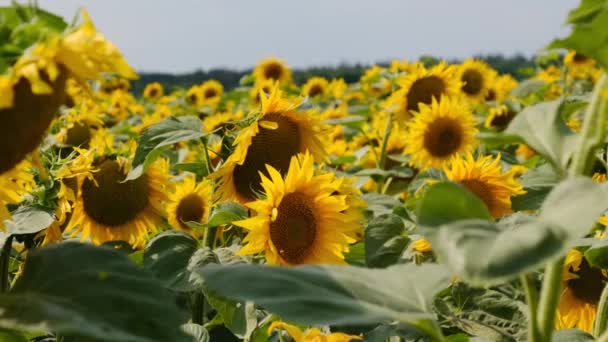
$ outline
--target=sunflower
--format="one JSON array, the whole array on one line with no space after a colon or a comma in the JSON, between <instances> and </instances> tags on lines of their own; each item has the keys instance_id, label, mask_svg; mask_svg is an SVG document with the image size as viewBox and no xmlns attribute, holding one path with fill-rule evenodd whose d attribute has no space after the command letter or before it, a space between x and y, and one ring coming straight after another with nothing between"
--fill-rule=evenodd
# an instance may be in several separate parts
<instances>
[{"instance_id":1,"label":"sunflower","mask_svg":"<svg viewBox=\"0 0 608 342\"><path fill-rule=\"evenodd\" d=\"M93 164L95 171L92 176L79 180L78 192L71 219L68 225L68 231L72 231L72 236L79 234L82 240L89 238L95 244L101 244L107 241L121 240L127 242L136 247L142 247L149 232L155 231L162 223L161 215L168 191L168 176L169 162L165 159L157 159L139 178L123 182L127 174L128 161L124 158L119 157L115 159L109 158L102 158Z\"/></svg>"},{"instance_id":2,"label":"sunflower","mask_svg":"<svg viewBox=\"0 0 608 342\"><path fill-rule=\"evenodd\" d=\"M443 96L454 96L458 94L462 83L453 77L454 71L453 67L448 66L444 63L440 63L429 70L425 69L422 65L418 65L409 73L399 81L401 88L392 94L388 102L390 106L397 114L400 121L404 122L411 117L412 113L419 111L421 104L430 105L434 99L438 101Z\"/></svg>"},{"instance_id":3,"label":"sunflower","mask_svg":"<svg viewBox=\"0 0 608 342\"><path fill-rule=\"evenodd\" d=\"M306 113L295 111L296 106L286 99L282 98L282 93L276 86L268 98L265 94L260 94L262 101L262 111L258 119L242 130L234 141L235 147L234 151L221 168L215 173L214 178L221 178L221 184L217 192L225 199L238 201L244 203L255 199L257 194L261 189L261 182L260 173L265 173L267 164L278 170L282 174L286 173L292 156L309 150L319 161L325 157L326 153L320 140L321 125L318 119Z\"/></svg>"},{"instance_id":4,"label":"sunflower","mask_svg":"<svg viewBox=\"0 0 608 342\"><path fill-rule=\"evenodd\" d=\"M562 281L563 290L560 299L557 310L556 329L578 328L587 332L592 332L596 314L597 306L602 292L608 280L608 274L606 270L601 269L591 266L584 257L583 253L573 248L567 255L564 266Z\"/></svg>"},{"instance_id":5,"label":"sunflower","mask_svg":"<svg viewBox=\"0 0 608 342\"><path fill-rule=\"evenodd\" d=\"M548 84L551 84L557 81L561 78L561 71L556 66L552 65L551 65L547 67L547 68L539 70L537 74L535 75L534 79L542 80L543 81Z\"/></svg>"},{"instance_id":6,"label":"sunflower","mask_svg":"<svg viewBox=\"0 0 608 342\"><path fill-rule=\"evenodd\" d=\"M314 175L313 158L308 153L299 157L293 156L288 171L284 178L272 165L267 167L269 177L262 176L262 187L266 197L245 205L255 211L255 216L241 221L234 222L234 224L246 229L248 233L244 240L245 244L237 254L244 255L265 252L266 259L269 264L290 265L317 263L344 263L344 252L348 251L350 244L356 241L361 230L360 217L349 209L349 195L340 193L343 185L333 174Z\"/></svg>"},{"instance_id":7,"label":"sunflower","mask_svg":"<svg viewBox=\"0 0 608 342\"><path fill-rule=\"evenodd\" d=\"M223 85L219 82L215 80L208 80L200 85L200 93L202 97L201 101L203 105L216 105L220 100L224 90Z\"/></svg>"},{"instance_id":8,"label":"sunflower","mask_svg":"<svg viewBox=\"0 0 608 342\"><path fill-rule=\"evenodd\" d=\"M273 331L279 329L284 330L293 338L295 342L349 342L355 340L362 340L361 336L349 335L342 333L324 333L317 328L312 328L302 331L299 327L282 322L276 321L268 327L268 334L271 335Z\"/></svg>"},{"instance_id":9,"label":"sunflower","mask_svg":"<svg viewBox=\"0 0 608 342\"><path fill-rule=\"evenodd\" d=\"M290 84L292 78L292 74L290 69L286 63L283 60L271 57L260 61L258 63L253 71L256 82L261 82L266 80L270 80L278 82L282 85Z\"/></svg>"},{"instance_id":10,"label":"sunflower","mask_svg":"<svg viewBox=\"0 0 608 342\"><path fill-rule=\"evenodd\" d=\"M438 103L435 98L430 105L420 104L420 111L407 125L409 132L409 139L403 151L411 156L410 164L422 170L431 167L439 168L446 164L449 160L455 156L472 150L475 143L474 135L477 131L475 119L466 103L456 98L442 97Z\"/></svg>"},{"instance_id":11,"label":"sunflower","mask_svg":"<svg viewBox=\"0 0 608 342\"><path fill-rule=\"evenodd\" d=\"M332 79L330 83L329 81L328 87L328 91L334 99L341 99L344 97L346 89L348 88L348 86L344 79L340 78L341 79Z\"/></svg>"},{"instance_id":12,"label":"sunflower","mask_svg":"<svg viewBox=\"0 0 608 342\"><path fill-rule=\"evenodd\" d=\"M186 96L186 102L195 107L199 107L203 105L204 101L200 86L201 85L194 85L187 91Z\"/></svg>"},{"instance_id":13,"label":"sunflower","mask_svg":"<svg viewBox=\"0 0 608 342\"><path fill-rule=\"evenodd\" d=\"M329 83L326 78L320 77L313 77L308 79L302 88L302 94L311 98L320 97L324 97L328 93L329 87Z\"/></svg>"},{"instance_id":14,"label":"sunflower","mask_svg":"<svg viewBox=\"0 0 608 342\"><path fill-rule=\"evenodd\" d=\"M527 193L522 186L515 178L518 169L512 169L506 172L502 172L500 164L500 154L494 160L492 156L479 157L477 160L469 153L464 157L455 158L444 171L446 176L450 181L457 182L464 186L470 191L483 201L491 215L495 218L499 218L507 214L512 212L511 203L511 197Z\"/></svg>"},{"instance_id":15,"label":"sunflower","mask_svg":"<svg viewBox=\"0 0 608 342\"><path fill-rule=\"evenodd\" d=\"M253 107L259 107L261 100L261 94L266 94L266 95L270 94L275 86L276 86L277 82L271 79L267 80L256 82L251 89L249 93L250 101Z\"/></svg>"},{"instance_id":16,"label":"sunflower","mask_svg":"<svg viewBox=\"0 0 608 342\"><path fill-rule=\"evenodd\" d=\"M507 74L495 77L493 81L490 85L488 93L485 99L486 101L490 101L499 102L505 100L508 96L511 91L517 87L518 83L511 75Z\"/></svg>"},{"instance_id":17,"label":"sunflower","mask_svg":"<svg viewBox=\"0 0 608 342\"><path fill-rule=\"evenodd\" d=\"M30 171L32 164L25 160L17 164L11 169L0 174L0 232L4 226L4 220L9 219L11 216L6 206L8 204L17 204L23 200L23 195L31 191L35 185L34 177Z\"/></svg>"},{"instance_id":18,"label":"sunflower","mask_svg":"<svg viewBox=\"0 0 608 342\"><path fill-rule=\"evenodd\" d=\"M411 245L412 246L412 250L419 253L427 253L432 251L432 246L429 241L424 238L420 238L415 240L414 240Z\"/></svg>"},{"instance_id":19,"label":"sunflower","mask_svg":"<svg viewBox=\"0 0 608 342\"><path fill-rule=\"evenodd\" d=\"M474 102L482 102L487 97L496 76L496 71L483 62L482 61L469 59L462 63L458 68L457 78L463 83L461 88L462 92L466 97Z\"/></svg>"},{"instance_id":20,"label":"sunflower","mask_svg":"<svg viewBox=\"0 0 608 342\"><path fill-rule=\"evenodd\" d=\"M143 94L144 98L146 98L150 100L155 100L159 99L164 95L164 91L163 87L160 83L156 82L148 84L147 84L144 90Z\"/></svg>"},{"instance_id":21,"label":"sunflower","mask_svg":"<svg viewBox=\"0 0 608 342\"><path fill-rule=\"evenodd\" d=\"M199 223L205 223L208 218L212 201L213 186L210 182L205 180L197 184L194 176L188 175L183 180L181 184L177 185L175 191L170 197L170 201L167 207L168 220L171 225L175 228L189 233L196 237L200 237L202 230L197 231L193 231L186 223L191 221Z\"/></svg>"},{"instance_id":22,"label":"sunflower","mask_svg":"<svg viewBox=\"0 0 608 342\"><path fill-rule=\"evenodd\" d=\"M375 64L373 67L366 70L360 79L360 84L363 91L368 94L372 96L381 96L386 94L390 92L392 88L392 83L382 74L386 73L386 69L381 67Z\"/></svg>"},{"instance_id":23,"label":"sunflower","mask_svg":"<svg viewBox=\"0 0 608 342\"><path fill-rule=\"evenodd\" d=\"M584 55L572 50L567 53L564 58L564 63L569 70L574 72L583 71L588 71L594 68L596 63L594 59L590 57Z\"/></svg>"},{"instance_id":24,"label":"sunflower","mask_svg":"<svg viewBox=\"0 0 608 342\"><path fill-rule=\"evenodd\" d=\"M518 113L504 104L502 104L491 108L484 122L484 126L487 128L495 128L500 131L504 130L514 118Z\"/></svg>"}]
</instances>

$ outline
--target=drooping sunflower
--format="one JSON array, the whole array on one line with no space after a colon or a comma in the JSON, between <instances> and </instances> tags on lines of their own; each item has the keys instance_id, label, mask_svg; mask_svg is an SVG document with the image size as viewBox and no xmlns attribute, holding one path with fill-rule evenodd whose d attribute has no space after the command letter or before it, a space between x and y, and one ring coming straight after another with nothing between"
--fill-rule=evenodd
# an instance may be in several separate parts
<instances>
[{"instance_id":1,"label":"drooping sunflower","mask_svg":"<svg viewBox=\"0 0 608 342\"><path fill-rule=\"evenodd\" d=\"M215 80L208 80L200 85L200 93L202 97L202 105L216 105L220 100L224 90L223 85L219 82Z\"/></svg>"},{"instance_id":2,"label":"drooping sunflower","mask_svg":"<svg viewBox=\"0 0 608 342\"><path fill-rule=\"evenodd\" d=\"M292 156L309 150L320 162L326 154L319 136L322 128L318 119L304 112L298 112L294 103L287 99L282 97L282 93L276 86L268 97L264 94L260 94L262 101L262 110L258 119L253 122L239 133L234 142L235 147L234 151L213 177L222 179L217 192L226 200L235 200L242 203L254 200L258 192L262 190L260 174L266 174L266 164L272 166L282 174L286 173Z\"/></svg>"},{"instance_id":3,"label":"drooping sunflower","mask_svg":"<svg viewBox=\"0 0 608 342\"><path fill-rule=\"evenodd\" d=\"M308 79L302 88L302 94L311 98L320 97L324 97L328 93L329 87L329 83L326 78L320 77L313 77Z\"/></svg>"},{"instance_id":4,"label":"drooping sunflower","mask_svg":"<svg viewBox=\"0 0 608 342\"><path fill-rule=\"evenodd\" d=\"M209 181L205 180L197 184L194 176L187 175L180 184L176 186L175 192L170 196L167 208L168 222L175 228L186 232L196 237L200 237L204 230L193 231L186 223L191 221L199 223L204 223L207 221L212 203L212 198L213 186Z\"/></svg>"},{"instance_id":5,"label":"drooping sunflower","mask_svg":"<svg viewBox=\"0 0 608 342\"><path fill-rule=\"evenodd\" d=\"M496 76L496 71L485 63L478 60L470 59L463 62L458 68L457 78L462 84L461 90L466 97L474 102L482 102L487 97Z\"/></svg>"},{"instance_id":6,"label":"drooping sunflower","mask_svg":"<svg viewBox=\"0 0 608 342\"><path fill-rule=\"evenodd\" d=\"M410 164L422 170L432 167L439 168L443 166L455 156L471 151L475 143L474 135L477 131L475 119L466 103L457 98L442 97L439 101L433 99L431 105L421 104L420 110L407 125L409 132L409 139L403 152L410 155Z\"/></svg>"},{"instance_id":7,"label":"drooping sunflower","mask_svg":"<svg viewBox=\"0 0 608 342\"><path fill-rule=\"evenodd\" d=\"M279 82L282 86L290 83L292 79L292 74L291 70L285 61L272 57L270 58L264 59L258 62L253 72L256 82L261 82L267 80L271 80L277 82Z\"/></svg>"},{"instance_id":8,"label":"drooping sunflower","mask_svg":"<svg viewBox=\"0 0 608 342\"><path fill-rule=\"evenodd\" d=\"M454 96L458 94L460 90L461 84L454 76L454 67L441 63L428 70L418 64L412 71L399 81L401 88L392 94L388 102L390 106L398 116L400 124L411 118L413 112L420 111L420 105L430 105L434 99L438 101L443 96Z\"/></svg>"},{"instance_id":9,"label":"drooping sunflower","mask_svg":"<svg viewBox=\"0 0 608 342\"><path fill-rule=\"evenodd\" d=\"M581 251L573 249L567 255L565 260L562 281L563 288L557 310L556 327L558 329L578 328L587 332L592 332L596 314L597 306L603 289L608 281L608 275L607 270L600 269L592 266L588 263Z\"/></svg>"},{"instance_id":10,"label":"drooping sunflower","mask_svg":"<svg viewBox=\"0 0 608 342\"><path fill-rule=\"evenodd\" d=\"M518 169L512 169L502 173L500 162L500 155L495 158L491 156L486 156L475 159L470 152L464 157L455 158L444 171L448 179L461 184L483 201L491 215L495 218L499 218L507 214L512 212L511 203L511 197L527 193L522 186L515 178Z\"/></svg>"},{"instance_id":11,"label":"drooping sunflower","mask_svg":"<svg viewBox=\"0 0 608 342\"><path fill-rule=\"evenodd\" d=\"M362 340L362 337L354 335L349 335L342 333L324 333L319 329L314 327L302 331L299 327L282 322L276 321L269 326L268 331L269 336L275 330L279 329L284 330L297 342L348 342L356 340Z\"/></svg>"},{"instance_id":12,"label":"drooping sunflower","mask_svg":"<svg viewBox=\"0 0 608 342\"><path fill-rule=\"evenodd\" d=\"M123 182L128 172L128 160L121 157L115 159L107 157L100 159L91 166L95 169L92 176L79 180L77 197L68 227L73 236L80 234L82 240L89 238L95 244L101 244L107 241L122 240L136 247L140 247L145 243L148 233L156 231L162 224L162 217L165 204L167 200L170 187L168 180L168 173L169 165L167 160L162 158L155 161L139 178Z\"/></svg>"},{"instance_id":13,"label":"drooping sunflower","mask_svg":"<svg viewBox=\"0 0 608 342\"><path fill-rule=\"evenodd\" d=\"M148 84L147 84L144 90L143 94L144 98L146 98L150 100L156 100L160 98L164 95L164 91L163 87L160 83L156 82Z\"/></svg>"},{"instance_id":14,"label":"drooping sunflower","mask_svg":"<svg viewBox=\"0 0 608 342\"><path fill-rule=\"evenodd\" d=\"M491 108L484 122L484 126L487 128L494 128L500 131L504 130L515 117L518 113L504 104L502 104Z\"/></svg>"},{"instance_id":15,"label":"drooping sunflower","mask_svg":"<svg viewBox=\"0 0 608 342\"><path fill-rule=\"evenodd\" d=\"M313 157L308 153L299 157L295 156L291 159L289 170L284 177L271 166L266 167L270 177L262 176L262 185L266 198L245 204L255 212L254 217L233 223L238 226L247 229L248 233L244 240L246 244L237 254L244 255L264 252L268 264L291 265L317 263L344 263L344 252L348 251L350 244L356 241L361 230L360 217L349 209L348 195L340 192L343 185L333 174L314 175Z\"/></svg>"}]
</instances>

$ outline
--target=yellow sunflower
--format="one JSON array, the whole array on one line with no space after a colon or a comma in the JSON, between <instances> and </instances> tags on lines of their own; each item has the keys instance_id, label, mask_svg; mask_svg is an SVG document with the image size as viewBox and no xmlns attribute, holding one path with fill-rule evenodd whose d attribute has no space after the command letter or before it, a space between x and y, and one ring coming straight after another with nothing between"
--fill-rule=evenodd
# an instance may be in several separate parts
<instances>
[{"instance_id":1,"label":"yellow sunflower","mask_svg":"<svg viewBox=\"0 0 608 342\"><path fill-rule=\"evenodd\" d=\"M269 336L275 330L279 329L284 330L293 338L295 342L349 342L355 340L362 340L362 337L354 335L349 335L342 333L324 333L317 328L310 328L303 331L298 327L284 322L274 321L268 329Z\"/></svg>"},{"instance_id":2,"label":"yellow sunflower","mask_svg":"<svg viewBox=\"0 0 608 342\"><path fill-rule=\"evenodd\" d=\"M217 104L220 100L224 90L223 85L219 82L215 80L208 80L200 85L200 93L202 97L202 105L210 105L212 106Z\"/></svg>"},{"instance_id":3,"label":"yellow sunflower","mask_svg":"<svg viewBox=\"0 0 608 342\"><path fill-rule=\"evenodd\" d=\"M244 255L264 252L268 264L291 265L317 263L344 263L344 252L348 251L350 244L356 241L361 230L360 216L349 210L348 194L340 194L343 184L332 174L314 175L313 158L309 153L298 158L293 156L288 171L284 178L272 165L267 167L269 177L262 176L262 187L266 198L245 204L255 212L255 216L241 221L234 222L234 224L246 229L248 233L244 240L245 244L237 254Z\"/></svg>"},{"instance_id":4,"label":"yellow sunflower","mask_svg":"<svg viewBox=\"0 0 608 342\"><path fill-rule=\"evenodd\" d=\"M261 100L261 94L266 94L266 95L270 94L275 86L276 86L277 82L271 79L256 82L249 92L250 103L254 109L260 106Z\"/></svg>"},{"instance_id":5,"label":"yellow sunflower","mask_svg":"<svg viewBox=\"0 0 608 342\"><path fill-rule=\"evenodd\" d=\"M123 182L128 172L128 159L119 157L115 159L102 158L93 165L95 169L91 176L79 180L78 192L71 219L68 225L68 231L72 232L72 237L79 234L82 240L89 238L95 244L101 244L107 241L121 240L127 242L136 247L144 246L148 233L155 232L162 224L161 217L165 203L168 199L169 187L168 177L169 164L166 159L158 159L148 168L142 176L136 179Z\"/></svg>"},{"instance_id":6,"label":"yellow sunflower","mask_svg":"<svg viewBox=\"0 0 608 342\"><path fill-rule=\"evenodd\" d=\"M561 329L576 328L588 332L592 332L596 314L597 306L602 292L608 280L608 274L606 270L601 269L591 266L584 257L583 253L573 248L567 255L565 261L562 279L562 285L563 289L557 309L556 328Z\"/></svg>"},{"instance_id":7,"label":"yellow sunflower","mask_svg":"<svg viewBox=\"0 0 608 342\"><path fill-rule=\"evenodd\" d=\"M429 70L425 69L422 65L418 65L409 73L399 81L401 88L390 96L388 103L392 110L398 115L399 121L403 123L411 117L413 113L420 110L420 105L430 105L434 99L438 101L443 96L454 96L458 94L460 90L461 84L454 76L454 68L443 63L440 63Z\"/></svg>"},{"instance_id":8,"label":"yellow sunflower","mask_svg":"<svg viewBox=\"0 0 608 342\"><path fill-rule=\"evenodd\" d=\"M191 221L199 223L206 223L208 219L211 205L212 205L212 198L213 186L209 181L205 180L197 184L194 176L188 174L180 184L176 186L175 192L170 196L167 208L168 222L175 228L186 232L198 238L202 235L203 230L193 231L186 223Z\"/></svg>"},{"instance_id":9,"label":"yellow sunflower","mask_svg":"<svg viewBox=\"0 0 608 342\"><path fill-rule=\"evenodd\" d=\"M413 119L406 124L409 131L409 138L404 150L405 153L411 155L410 164L422 170L432 167L440 168L455 156L471 151L475 143L474 136L477 132L475 119L466 103L456 98L443 97L438 101L433 99L431 105L421 104L419 113L415 115Z\"/></svg>"},{"instance_id":10,"label":"yellow sunflower","mask_svg":"<svg viewBox=\"0 0 608 342\"><path fill-rule=\"evenodd\" d=\"M487 101L491 101L498 102L502 101L507 98L510 92L517 87L518 83L510 74L505 74L495 77L490 86L488 93L485 99Z\"/></svg>"},{"instance_id":11,"label":"yellow sunflower","mask_svg":"<svg viewBox=\"0 0 608 342\"><path fill-rule=\"evenodd\" d=\"M163 87L160 83L156 82L148 84L147 84L144 90L143 94L144 98L146 98L150 100L155 100L159 99L164 95L164 91Z\"/></svg>"},{"instance_id":12,"label":"yellow sunflower","mask_svg":"<svg viewBox=\"0 0 608 342\"><path fill-rule=\"evenodd\" d=\"M256 82L261 82L266 80L270 80L278 82L282 85L290 84L292 78L292 74L291 70L284 60L275 58L271 57L271 58L264 59L258 62L253 72Z\"/></svg>"},{"instance_id":13,"label":"yellow sunflower","mask_svg":"<svg viewBox=\"0 0 608 342\"><path fill-rule=\"evenodd\" d=\"M502 104L491 108L484 122L484 126L487 128L495 128L500 131L504 130L514 118L518 113L504 104Z\"/></svg>"},{"instance_id":14,"label":"yellow sunflower","mask_svg":"<svg viewBox=\"0 0 608 342\"><path fill-rule=\"evenodd\" d=\"M483 201L491 215L495 218L499 218L507 214L512 212L511 203L511 197L527 193L522 186L515 178L516 174L521 171L516 168L503 173L500 164L500 155L494 159L492 156L481 157L476 160L469 152L465 157L455 158L444 171L448 179L461 184Z\"/></svg>"},{"instance_id":15,"label":"yellow sunflower","mask_svg":"<svg viewBox=\"0 0 608 342\"><path fill-rule=\"evenodd\" d=\"M432 251L432 246L429 241L424 238L421 238L414 240L411 245L413 250L419 253L427 253Z\"/></svg>"},{"instance_id":16,"label":"yellow sunflower","mask_svg":"<svg viewBox=\"0 0 608 342\"><path fill-rule=\"evenodd\" d=\"M31 163L25 160L19 163L12 168L0 174L0 231L3 230L4 224L4 220L9 219L11 216L6 206L8 204L17 204L23 200L23 195L31 191L35 185L34 177L30 171L32 167Z\"/></svg>"},{"instance_id":17,"label":"yellow sunflower","mask_svg":"<svg viewBox=\"0 0 608 342\"><path fill-rule=\"evenodd\" d=\"M194 85L187 91L186 95L186 99L187 103L195 107L199 107L203 105L204 101L200 85Z\"/></svg>"},{"instance_id":18,"label":"yellow sunflower","mask_svg":"<svg viewBox=\"0 0 608 342\"><path fill-rule=\"evenodd\" d=\"M496 71L485 63L479 60L469 59L462 63L458 68L457 78L463 83L461 88L462 92L466 97L474 102L482 102L487 97L496 76Z\"/></svg>"},{"instance_id":19,"label":"yellow sunflower","mask_svg":"<svg viewBox=\"0 0 608 342\"><path fill-rule=\"evenodd\" d=\"M328 93L329 87L329 83L326 78L320 77L313 77L308 79L302 88L302 94L311 98L320 97L324 97Z\"/></svg>"},{"instance_id":20,"label":"yellow sunflower","mask_svg":"<svg viewBox=\"0 0 608 342\"><path fill-rule=\"evenodd\" d=\"M319 162L327 155L320 140L320 132L322 127L318 119L304 112L299 112L295 109L297 105L282 97L282 93L276 86L268 98L265 94L260 94L262 101L262 111L258 119L247 127L240 131L234 142L235 148L232 154L213 177L222 179L218 192L226 200L235 200L242 203L254 200L261 189L261 174L266 173L266 164L275 168L282 174L286 173L292 156L309 150Z\"/></svg>"},{"instance_id":21,"label":"yellow sunflower","mask_svg":"<svg viewBox=\"0 0 608 342\"><path fill-rule=\"evenodd\" d=\"M572 50L567 53L564 58L564 63L569 70L569 71L574 72L589 71L594 68L596 63L594 59L590 57L584 55Z\"/></svg>"},{"instance_id":22,"label":"yellow sunflower","mask_svg":"<svg viewBox=\"0 0 608 342\"><path fill-rule=\"evenodd\" d=\"M541 80L548 84L554 83L554 82L558 81L561 77L561 71L556 66L552 65L551 65L546 68L538 71L534 78L535 79Z\"/></svg>"}]
</instances>

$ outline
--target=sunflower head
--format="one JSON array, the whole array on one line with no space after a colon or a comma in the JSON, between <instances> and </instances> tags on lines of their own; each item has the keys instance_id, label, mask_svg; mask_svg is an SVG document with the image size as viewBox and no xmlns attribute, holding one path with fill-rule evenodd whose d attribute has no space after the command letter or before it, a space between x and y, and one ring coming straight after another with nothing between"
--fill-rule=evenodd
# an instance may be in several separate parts
<instances>
[{"instance_id":1,"label":"sunflower head","mask_svg":"<svg viewBox=\"0 0 608 342\"><path fill-rule=\"evenodd\" d=\"M224 90L223 85L219 82L215 80L208 80L200 85L200 93L202 97L202 103L210 105L214 105L218 103L222 95Z\"/></svg>"},{"instance_id":2,"label":"sunflower head","mask_svg":"<svg viewBox=\"0 0 608 342\"><path fill-rule=\"evenodd\" d=\"M342 333L323 333L317 328L310 328L303 331L299 327L285 323L286 322L275 321L268 327L268 334L271 335L274 330L284 330L297 342L323 341L330 342L348 342L356 340L362 340L361 336L349 335Z\"/></svg>"},{"instance_id":3,"label":"sunflower head","mask_svg":"<svg viewBox=\"0 0 608 342\"><path fill-rule=\"evenodd\" d=\"M496 76L496 71L483 62L482 61L469 59L464 62L459 66L457 75L458 79L462 84L461 91L467 98L475 102L482 102L487 97Z\"/></svg>"},{"instance_id":4,"label":"sunflower head","mask_svg":"<svg viewBox=\"0 0 608 342\"><path fill-rule=\"evenodd\" d=\"M302 94L311 98L315 98L317 97L321 98L325 96L328 92L329 88L329 83L326 78L320 77L313 77L308 79L302 88Z\"/></svg>"},{"instance_id":5,"label":"sunflower head","mask_svg":"<svg viewBox=\"0 0 608 342\"><path fill-rule=\"evenodd\" d=\"M191 105L195 107L199 107L203 105L204 101L200 85L194 85L187 91L185 100Z\"/></svg>"},{"instance_id":6,"label":"sunflower head","mask_svg":"<svg viewBox=\"0 0 608 342\"><path fill-rule=\"evenodd\" d=\"M200 237L202 231L194 231L185 223L189 222L204 223L207 221L212 201L213 185L208 181L203 181L197 184L194 176L188 175L183 179L181 183L177 185L174 193L170 196L169 203L167 207L167 211L169 223L176 229L182 230L196 237Z\"/></svg>"},{"instance_id":7,"label":"sunflower head","mask_svg":"<svg viewBox=\"0 0 608 342\"><path fill-rule=\"evenodd\" d=\"M487 128L494 128L500 131L504 130L509 124L517 114L517 112L505 104L502 104L491 108L484 122L484 126Z\"/></svg>"},{"instance_id":8,"label":"sunflower head","mask_svg":"<svg viewBox=\"0 0 608 342\"><path fill-rule=\"evenodd\" d=\"M251 254L264 252L269 264L291 265L313 263L344 263L344 252L348 250L349 244L355 242L361 230L360 218L349 210L349 194L340 193L342 184L333 174L315 175L312 156L308 154L299 157L293 156L288 171L284 177L273 167L268 166L269 177L262 176L262 185L266 198L246 204L257 214L251 218L234 223L248 230L244 241L246 245L240 250L238 254Z\"/></svg>"},{"instance_id":9,"label":"sunflower head","mask_svg":"<svg viewBox=\"0 0 608 342\"><path fill-rule=\"evenodd\" d=\"M585 55L579 53L573 50L567 53L564 57L564 63L566 67L572 70L590 69L594 67L596 63L594 59Z\"/></svg>"},{"instance_id":10,"label":"sunflower head","mask_svg":"<svg viewBox=\"0 0 608 342\"><path fill-rule=\"evenodd\" d=\"M445 165L449 160L458 155L471 151L475 143L474 135L477 131L475 119L468 106L465 102L455 98L442 97L439 102L434 99L430 105L420 104L420 110L407 125L409 132L409 138L405 148L405 153L411 155L410 164L422 170L431 167L439 168Z\"/></svg>"},{"instance_id":11,"label":"sunflower head","mask_svg":"<svg viewBox=\"0 0 608 342\"><path fill-rule=\"evenodd\" d=\"M501 75L494 78L491 84L487 95L485 99L487 101L500 102L506 99L511 91L519 84L510 74L504 74L506 75Z\"/></svg>"},{"instance_id":12,"label":"sunflower head","mask_svg":"<svg viewBox=\"0 0 608 342\"><path fill-rule=\"evenodd\" d=\"M512 169L506 172L502 172L500 162L500 155L495 158L491 156L482 157L475 159L472 154L468 153L465 157L459 157L454 159L444 171L448 179L461 184L483 201L492 216L498 218L512 212L511 205L511 197L526 193L522 186L515 178L518 169Z\"/></svg>"},{"instance_id":13,"label":"sunflower head","mask_svg":"<svg viewBox=\"0 0 608 342\"><path fill-rule=\"evenodd\" d=\"M164 91L163 87L160 83L156 82L149 84L147 84L142 95L146 98L150 100L156 100L160 98L164 95Z\"/></svg>"},{"instance_id":14,"label":"sunflower head","mask_svg":"<svg viewBox=\"0 0 608 342\"><path fill-rule=\"evenodd\" d=\"M291 69L283 60L275 58L268 58L258 62L253 72L256 82L259 82L267 80L271 80L275 82L278 82L282 85L290 84L292 77Z\"/></svg>"},{"instance_id":15,"label":"sunflower head","mask_svg":"<svg viewBox=\"0 0 608 342\"><path fill-rule=\"evenodd\" d=\"M592 332L596 314L597 306L602 292L608 281L608 274L606 270L601 269L591 266L584 257L583 253L579 250L573 249L567 255L565 261L562 279L563 291L558 305L556 325L557 329L577 328L588 332Z\"/></svg>"}]
</instances>

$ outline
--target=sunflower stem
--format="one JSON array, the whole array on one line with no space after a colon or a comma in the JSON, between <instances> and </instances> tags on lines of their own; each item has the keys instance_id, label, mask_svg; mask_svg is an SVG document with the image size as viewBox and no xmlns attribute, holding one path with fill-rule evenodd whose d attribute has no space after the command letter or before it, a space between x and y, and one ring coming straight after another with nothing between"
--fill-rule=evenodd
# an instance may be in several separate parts
<instances>
[{"instance_id":1,"label":"sunflower stem","mask_svg":"<svg viewBox=\"0 0 608 342\"><path fill-rule=\"evenodd\" d=\"M13 236L11 235L6 238L4 245L0 252L0 293L6 293L9 289L9 275L10 253L12 248L12 244Z\"/></svg>"},{"instance_id":2,"label":"sunflower stem","mask_svg":"<svg viewBox=\"0 0 608 342\"><path fill-rule=\"evenodd\" d=\"M201 138L201 139L203 146L203 151L205 159L205 166L206 176L212 173L213 169L209 155L208 150L206 139L205 137Z\"/></svg>"},{"instance_id":3,"label":"sunflower stem","mask_svg":"<svg viewBox=\"0 0 608 342\"><path fill-rule=\"evenodd\" d=\"M594 341L598 342L608 342L608 330L606 331Z\"/></svg>"},{"instance_id":4,"label":"sunflower stem","mask_svg":"<svg viewBox=\"0 0 608 342\"><path fill-rule=\"evenodd\" d=\"M381 153L377 165L378 169L384 170L386 162L387 150L388 142L393 126L392 113L389 113L387 119L383 135L381 149ZM377 191L381 193L383 184L379 183L378 182L377 187Z\"/></svg>"},{"instance_id":5,"label":"sunflower stem","mask_svg":"<svg viewBox=\"0 0 608 342\"><path fill-rule=\"evenodd\" d=\"M192 323L203 325L204 323L204 309L205 297L202 291L192 293L192 305L191 309L192 319Z\"/></svg>"},{"instance_id":6,"label":"sunflower stem","mask_svg":"<svg viewBox=\"0 0 608 342\"><path fill-rule=\"evenodd\" d=\"M551 263L546 267L540 296L539 306L536 325L538 325L538 335L539 341L551 341L551 337L555 326L555 321L556 309L558 304L561 291L562 270L563 268L564 258L560 258L559 260Z\"/></svg>"},{"instance_id":7,"label":"sunflower stem","mask_svg":"<svg viewBox=\"0 0 608 342\"><path fill-rule=\"evenodd\" d=\"M596 318L594 324L594 332L593 334L596 338L604 333L608 332L607 328L608 326L608 283L604 288L601 295L597 308Z\"/></svg>"},{"instance_id":8,"label":"sunflower stem","mask_svg":"<svg viewBox=\"0 0 608 342\"><path fill-rule=\"evenodd\" d=\"M538 293L534 284L531 274L525 274L520 276L520 279L525 291L526 301L528 305L529 309L529 318L528 337L529 341L534 342L541 342L540 338L537 323Z\"/></svg>"}]
</instances>

